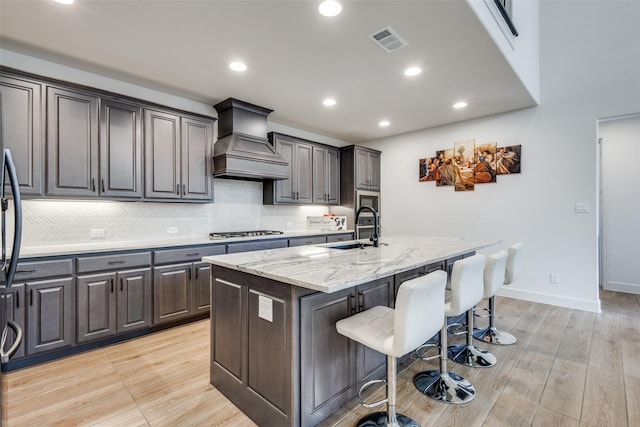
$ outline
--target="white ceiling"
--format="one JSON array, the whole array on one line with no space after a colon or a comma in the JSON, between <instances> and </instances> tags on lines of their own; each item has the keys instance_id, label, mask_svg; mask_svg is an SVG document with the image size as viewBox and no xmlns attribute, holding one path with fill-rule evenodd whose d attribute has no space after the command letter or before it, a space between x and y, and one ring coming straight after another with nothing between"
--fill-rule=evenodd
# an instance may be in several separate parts
<instances>
[{"instance_id":1,"label":"white ceiling","mask_svg":"<svg viewBox=\"0 0 640 427\"><path fill-rule=\"evenodd\" d=\"M343 12L335 18L322 17L317 10L319 1L117 0L78 0L69 7L48 0L0 0L0 47L34 56L214 105L230 96L275 110L268 118L275 122L355 143L534 105L534 101L483 28L464 0L363 1L343 1ZM368 34L390 25L409 45L393 53L386 53L369 39ZM250 67L242 74L231 72L227 64L234 60L242 60ZM411 79L403 75L404 69L414 64L423 68L422 74ZM465 99L470 105L464 110L453 110L452 103ZM333 96L338 104L330 108L322 106L322 99ZM392 124L387 128L379 128L377 122L387 118Z\"/></svg>"}]
</instances>

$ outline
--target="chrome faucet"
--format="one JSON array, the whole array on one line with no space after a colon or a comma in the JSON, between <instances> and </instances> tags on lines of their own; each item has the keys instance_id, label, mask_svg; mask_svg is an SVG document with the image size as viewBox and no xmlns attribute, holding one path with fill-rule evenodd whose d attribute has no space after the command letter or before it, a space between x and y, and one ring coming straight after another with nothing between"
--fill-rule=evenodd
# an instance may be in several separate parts
<instances>
[{"instance_id":1,"label":"chrome faucet","mask_svg":"<svg viewBox=\"0 0 640 427\"><path fill-rule=\"evenodd\" d=\"M379 247L378 224L378 215L375 209L369 206L365 205L366 206L362 206L357 210L355 218L355 226L357 230L360 213L364 210L368 210L373 214L374 220L374 230L373 235L370 239L373 243L373 247Z\"/></svg>"}]
</instances>

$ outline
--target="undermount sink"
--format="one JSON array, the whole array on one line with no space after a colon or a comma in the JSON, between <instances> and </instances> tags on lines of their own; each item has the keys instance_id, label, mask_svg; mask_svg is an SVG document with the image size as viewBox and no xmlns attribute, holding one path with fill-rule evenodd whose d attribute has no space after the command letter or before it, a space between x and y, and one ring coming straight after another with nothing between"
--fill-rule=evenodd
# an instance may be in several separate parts
<instances>
[{"instance_id":1,"label":"undermount sink","mask_svg":"<svg viewBox=\"0 0 640 427\"><path fill-rule=\"evenodd\" d=\"M368 247L373 247L373 245L371 244L357 243L358 242L354 243L352 243L340 244L331 246L327 246L330 248L333 249L339 249L343 250L350 249L354 249L358 248L360 249L364 249Z\"/></svg>"}]
</instances>

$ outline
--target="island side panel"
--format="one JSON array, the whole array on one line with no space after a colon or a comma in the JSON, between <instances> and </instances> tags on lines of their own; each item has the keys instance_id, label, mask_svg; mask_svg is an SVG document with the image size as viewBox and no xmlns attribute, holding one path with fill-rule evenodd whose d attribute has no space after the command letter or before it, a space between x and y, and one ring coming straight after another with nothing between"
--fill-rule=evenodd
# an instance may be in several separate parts
<instances>
[{"instance_id":1,"label":"island side panel","mask_svg":"<svg viewBox=\"0 0 640 427\"><path fill-rule=\"evenodd\" d=\"M214 265L212 269L211 316L211 383L259 425L286 426L297 426L298 411L291 408L294 403L291 366L293 357L293 308L291 286L267 279Z\"/></svg>"}]
</instances>

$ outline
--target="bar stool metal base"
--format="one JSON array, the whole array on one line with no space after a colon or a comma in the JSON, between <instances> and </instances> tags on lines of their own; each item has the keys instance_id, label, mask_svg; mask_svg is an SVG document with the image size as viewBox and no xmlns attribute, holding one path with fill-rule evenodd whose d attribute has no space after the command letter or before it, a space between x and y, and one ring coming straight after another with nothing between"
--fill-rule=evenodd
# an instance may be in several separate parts
<instances>
[{"instance_id":1,"label":"bar stool metal base","mask_svg":"<svg viewBox=\"0 0 640 427\"><path fill-rule=\"evenodd\" d=\"M456 404L463 404L471 401L475 396L476 392L474 387L470 382L456 374L451 372L443 374L438 370L429 370L417 374L414 378L414 384L418 390L430 398L447 403Z\"/></svg>"},{"instance_id":2,"label":"bar stool metal base","mask_svg":"<svg viewBox=\"0 0 640 427\"><path fill-rule=\"evenodd\" d=\"M448 358L457 363L472 367L491 367L495 365L498 359L491 353L483 349L478 348L473 345L469 346L465 344L448 345Z\"/></svg>"},{"instance_id":3,"label":"bar stool metal base","mask_svg":"<svg viewBox=\"0 0 640 427\"><path fill-rule=\"evenodd\" d=\"M501 331L493 327L487 327L480 329L474 329L473 335L475 339L491 344L500 345L511 345L516 343L517 339L511 334L507 332Z\"/></svg>"},{"instance_id":4,"label":"bar stool metal base","mask_svg":"<svg viewBox=\"0 0 640 427\"><path fill-rule=\"evenodd\" d=\"M375 412L367 415L358 421L357 426L360 427L406 427L420 427L420 425L414 420L404 415L400 414L396 414L397 424L388 424L387 412Z\"/></svg>"}]
</instances>

